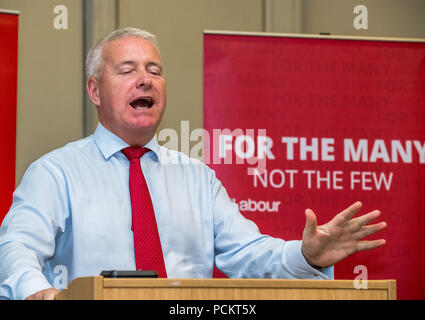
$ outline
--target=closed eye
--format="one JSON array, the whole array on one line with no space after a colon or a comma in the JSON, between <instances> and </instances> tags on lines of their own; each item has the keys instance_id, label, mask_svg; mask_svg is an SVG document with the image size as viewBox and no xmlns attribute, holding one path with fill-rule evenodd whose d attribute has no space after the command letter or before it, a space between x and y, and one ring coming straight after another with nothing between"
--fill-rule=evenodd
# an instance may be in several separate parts
<instances>
[{"instance_id":1,"label":"closed eye","mask_svg":"<svg viewBox=\"0 0 425 320\"><path fill-rule=\"evenodd\" d=\"M161 71L157 70L148 70L148 72L154 75L158 75L157 76L161 75Z\"/></svg>"},{"instance_id":2,"label":"closed eye","mask_svg":"<svg viewBox=\"0 0 425 320\"><path fill-rule=\"evenodd\" d=\"M121 70L120 69L119 74L128 74L132 72L134 70L130 69L132 70L125 69L127 70Z\"/></svg>"},{"instance_id":3,"label":"closed eye","mask_svg":"<svg viewBox=\"0 0 425 320\"><path fill-rule=\"evenodd\" d=\"M159 76L162 75L162 68L159 64L155 63L149 63L146 67L147 72L151 73L151 74Z\"/></svg>"}]
</instances>

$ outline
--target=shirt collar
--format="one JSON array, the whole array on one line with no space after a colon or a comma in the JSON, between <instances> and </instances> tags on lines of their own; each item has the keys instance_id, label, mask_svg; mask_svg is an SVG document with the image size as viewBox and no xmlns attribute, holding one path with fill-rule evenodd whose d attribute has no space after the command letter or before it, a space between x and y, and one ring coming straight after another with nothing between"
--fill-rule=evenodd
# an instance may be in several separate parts
<instances>
[{"instance_id":1,"label":"shirt collar","mask_svg":"<svg viewBox=\"0 0 425 320\"><path fill-rule=\"evenodd\" d=\"M116 153L129 146L126 142L116 135L107 129L99 122L97 127L93 135L95 143L99 149L106 160ZM153 138L144 146L152 151L156 156L159 161L159 146L156 133Z\"/></svg>"}]
</instances>

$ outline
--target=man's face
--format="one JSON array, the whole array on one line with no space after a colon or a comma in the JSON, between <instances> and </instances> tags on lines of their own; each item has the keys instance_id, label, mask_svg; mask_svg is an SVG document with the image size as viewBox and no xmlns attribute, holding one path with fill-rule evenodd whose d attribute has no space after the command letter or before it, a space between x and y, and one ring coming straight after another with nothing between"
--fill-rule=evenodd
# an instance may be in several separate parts
<instances>
[{"instance_id":1,"label":"man's face","mask_svg":"<svg viewBox=\"0 0 425 320\"><path fill-rule=\"evenodd\" d=\"M114 40L106 44L103 49L103 58L104 62L103 69L100 73L99 79L91 81L97 89L93 102L98 106L99 121L108 129L119 136L131 145L143 140L143 136L151 138L154 134L162 118L166 103L166 82L163 74L160 56L156 48L149 41L135 37L130 37ZM89 84L89 95L91 89Z\"/></svg>"}]
</instances>

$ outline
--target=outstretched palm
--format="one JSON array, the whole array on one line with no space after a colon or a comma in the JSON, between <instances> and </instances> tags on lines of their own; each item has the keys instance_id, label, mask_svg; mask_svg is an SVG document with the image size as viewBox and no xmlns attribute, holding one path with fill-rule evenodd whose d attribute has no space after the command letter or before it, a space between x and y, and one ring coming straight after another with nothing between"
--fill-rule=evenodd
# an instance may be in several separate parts
<instances>
[{"instance_id":1,"label":"outstretched palm","mask_svg":"<svg viewBox=\"0 0 425 320\"><path fill-rule=\"evenodd\" d=\"M329 222L318 227L316 216L310 208L305 211L306 217L306 225L303 232L302 245L302 251L306 259L310 264L323 267L331 266L358 251L366 250L376 248L385 244L385 240L361 241L360 240L381 230L388 225L384 222L372 225L367 225L373 220L380 216L380 211L376 210L356 218L351 218L359 211L362 206L361 202L357 202L352 205L337 215Z\"/></svg>"}]
</instances>

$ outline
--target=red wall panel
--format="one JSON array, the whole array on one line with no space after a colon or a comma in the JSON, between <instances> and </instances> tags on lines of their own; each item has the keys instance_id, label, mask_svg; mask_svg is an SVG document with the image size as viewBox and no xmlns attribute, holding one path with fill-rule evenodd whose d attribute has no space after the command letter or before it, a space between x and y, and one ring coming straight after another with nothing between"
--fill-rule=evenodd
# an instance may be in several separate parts
<instances>
[{"instance_id":1,"label":"red wall panel","mask_svg":"<svg viewBox=\"0 0 425 320\"><path fill-rule=\"evenodd\" d=\"M0 165L0 222L2 221L10 206L12 201L12 196L15 186L16 121L17 101L17 68L18 46L18 15L3 13L0 12L0 119L1 123L0 128L0 144L1 148Z\"/></svg>"},{"instance_id":2,"label":"red wall panel","mask_svg":"<svg viewBox=\"0 0 425 320\"><path fill-rule=\"evenodd\" d=\"M205 34L204 39L204 128L209 132L210 156L206 161L214 170L245 216L255 221L263 233L289 240L301 238L305 222L304 210L309 207L317 213L319 225L325 223L339 212L358 200L363 202L362 214L380 208L383 216L377 220L389 223L387 229L367 239L386 238L387 244L382 248L356 253L335 266L335 278L340 279L355 279L358 275L356 266L366 266L369 279L397 279L398 297L402 299L425 299L425 214L425 42L413 42L289 37L279 36ZM245 161L241 164L236 164L236 132L231 143L226 144L228 158L233 164L216 163L218 150L214 129L226 129L234 131L240 128L247 137L252 129L256 160L258 148L255 140L263 128L273 144L269 149L273 157L266 158L267 186L247 173L247 169L258 166ZM351 144L357 149L363 144L359 160L350 150ZM287 141L294 138L291 151ZM247 142L241 150L247 153Z\"/></svg>"}]
</instances>

